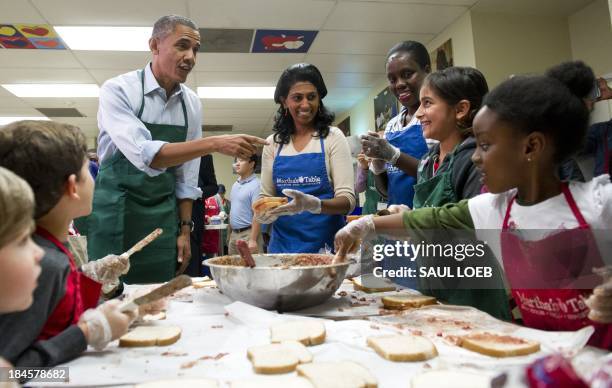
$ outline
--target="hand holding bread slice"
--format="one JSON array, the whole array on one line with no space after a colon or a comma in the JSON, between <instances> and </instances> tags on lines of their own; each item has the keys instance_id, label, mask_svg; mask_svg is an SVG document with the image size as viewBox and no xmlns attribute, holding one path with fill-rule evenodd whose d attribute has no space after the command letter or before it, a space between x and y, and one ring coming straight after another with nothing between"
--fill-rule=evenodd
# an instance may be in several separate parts
<instances>
[{"instance_id":1,"label":"hand holding bread slice","mask_svg":"<svg viewBox=\"0 0 612 388\"><path fill-rule=\"evenodd\" d=\"M252 205L253 210L256 214L260 214L266 211L271 210L280 206L288 203L288 199L285 197L262 197L255 201Z\"/></svg>"}]
</instances>

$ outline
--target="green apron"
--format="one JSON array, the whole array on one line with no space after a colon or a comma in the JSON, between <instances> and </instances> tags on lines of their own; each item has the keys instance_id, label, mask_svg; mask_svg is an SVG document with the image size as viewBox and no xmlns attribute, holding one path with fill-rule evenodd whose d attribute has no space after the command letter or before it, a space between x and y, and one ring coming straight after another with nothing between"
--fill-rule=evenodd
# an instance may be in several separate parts
<instances>
[{"instance_id":1,"label":"green apron","mask_svg":"<svg viewBox=\"0 0 612 388\"><path fill-rule=\"evenodd\" d=\"M370 170L367 173L367 178L365 194L365 202L362 210L362 214L375 214L378 209L377 207L380 200L380 196L377 190L376 190L374 174Z\"/></svg>"},{"instance_id":2,"label":"green apron","mask_svg":"<svg viewBox=\"0 0 612 388\"><path fill-rule=\"evenodd\" d=\"M435 279L433 282L441 282L432 288L432 279L419 279L419 290L424 293L447 303L458 305L470 305L501 319L510 320L509 299L504 287L503 278L495 279L500 287L496 289L454 289L451 282L444 288L445 279ZM452 181L452 173L456 152L461 145L457 145L454 151L448 155L448 166L445 171L436 174L432 177L428 177L426 163L422 161L419 166L417 183L414 187L415 192L413 204L414 209L425 207L438 207L451 203L457 203L461 199L457 197ZM488 265L497 269L496 273L503 273L498 262L491 251L487 249L485 256L478 259L478 265ZM475 264L469 260L465 260L456 264L460 266L465 265L469 266ZM467 243L474 243L475 238ZM454 244L461 243L455 239Z\"/></svg>"},{"instance_id":3,"label":"green apron","mask_svg":"<svg viewBox=\"0 0 612 388\"><path fill-rule=\"evenodd\" d=\"M90 259L99 259L108 254L121 254L156 228L163 228L163 234L141 251L130 257L130 272L122 279L128 283L150 283L167 281L175 276L177 261L177 251L176 242L178 230L177 202L175 192L175 179L174 168L170 168L154 178L136 168L118 149L111 158L102 163L96 180L93 203L93 211L88 220L88 240ZM143 122L151 134L152 139L169 142L181 142L186 140L188 124L185 104L181 95L181 101L184 118L184 125L155 124ZM140 74L143 91L142 101L138 116L140 120L144 107L144 69Z\"/></svg>"}]
</instances>

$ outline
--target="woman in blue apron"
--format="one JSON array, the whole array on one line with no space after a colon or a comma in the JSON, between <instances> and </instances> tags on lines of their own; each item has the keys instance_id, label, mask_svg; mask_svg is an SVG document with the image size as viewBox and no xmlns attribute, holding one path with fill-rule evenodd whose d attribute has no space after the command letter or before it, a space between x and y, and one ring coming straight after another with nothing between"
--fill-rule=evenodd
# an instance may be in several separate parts
<instances>
[{"instance_id":1,"label":"woman in blue apron","mask_svg":"<svg viewBox=\"0 0 612 388\"><path fill-rule=\"evenodd\" d=\"M348 142L340 130L330 126L334 116L324 106L322 102L327 90L319 70L311 64L295 64L283 72L276 86L275 100L280 106L275 118L274 133L269 139L269 145L264 147L262 158L262 196L287 196L291 200L288 204L255 216L257 221L267 224L273 222L268 253L316 253L325 248L333 248L333 236L344 224L344 215L349 214L355 206L354 181L352 163Z\"/></svg>"},{"instance_id":2,"label":"woman in blue apron","mask_svg":"<svg viewBox=\"0 0 612 388\"><path fill-rule=\"evenodd\" d=\"M387 56L386 69L390 90L402 105L400 113L389 121L386 126L384 138L380 138L376 133L372 132L362 136L362 145L366 156L374 159L372 169L376 177L377 188L388 197L388 205L403 204L412 208L413 204L415 177L419 159L429 150L419 121L414 115L420 105L419 92L424 79L431 69L429 55L426 48L420 42L406 41L397 44L391 48Z\"/></svg>"}]
</instances>

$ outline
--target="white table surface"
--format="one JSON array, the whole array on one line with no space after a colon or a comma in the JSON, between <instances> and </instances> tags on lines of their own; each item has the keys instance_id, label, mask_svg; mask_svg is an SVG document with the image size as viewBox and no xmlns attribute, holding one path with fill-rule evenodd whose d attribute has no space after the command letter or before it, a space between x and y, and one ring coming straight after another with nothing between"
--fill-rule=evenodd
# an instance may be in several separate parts
<instances>
[{"instance_id":1,"label":"white table surface","mask_svg":"<svg viewBox=\"0 0 612 388\"><path fill-rule=\"evenodd\" d=\"M300 316L270 312L239 302L232 303L215 288L194 289L190 287L182 291L169 303L166 320L153 322L154 325L177 325L183 330L178 342L170 346L134 348L119 348L116 342L110 344L104 351L96 352L91 349L82 356L64 365L69 367L70 382L66 384L37 383L41 386L129 386L135 383L162 379L203 377L217 379L220 388L228 387L230 381L255 376L245 350L250 346L269 343L269 327L272 323L285 320L308 319ZM392 325L384 326L384 322L355 319L336 321L325 319L327 337L324 344L308 348L313 354L315 362L349 360L359 362L370 370L378 379L380 388L408 387L411 377L424 371L441 368L477 368L480 374L493 375L505 372L508 378L505 388L525 387L521 380L525 366L536 357L552 353L549 346L545 346L546 337L560 337L554 334L542 337L543 350L536 355L503 359L497 359L477 354L461 348L446 345L439 341L435 342L440 355L426 362L404 363L384 360L364 344L367 336L398 332ZM583 371L597 366L611 356L596 349L583 348L575 358ZM577 333L566 334L570 342L581 336ZM519 329L532 332L528 336L538 336L541 332L529 329ZM352 287L345 282L340 289L351 291ZM336 308L333 300L329 302L330 309ZM218 359L213 358L221 353L229 353ZM342 297L351 298L350 294Z\"/></svg>"}]
</instances>

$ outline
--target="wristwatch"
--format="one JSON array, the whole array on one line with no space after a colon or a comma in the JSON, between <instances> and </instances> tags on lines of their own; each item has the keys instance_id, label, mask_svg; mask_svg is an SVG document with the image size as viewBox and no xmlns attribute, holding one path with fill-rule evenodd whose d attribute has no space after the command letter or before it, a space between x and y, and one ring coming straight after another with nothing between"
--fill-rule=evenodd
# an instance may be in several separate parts
<instances>
[{"instance_id":1,"label":"wristwatch","mask_svg":"<svg viewBox=\"0 0 612 388\"><path fill-rule=\"evenodd\" d=\"M181 220L179 223L179 231L184 226L190 226L190 229L192 233L194 229L194 222L191 220Z\"/></svg>"}]
</instances>

